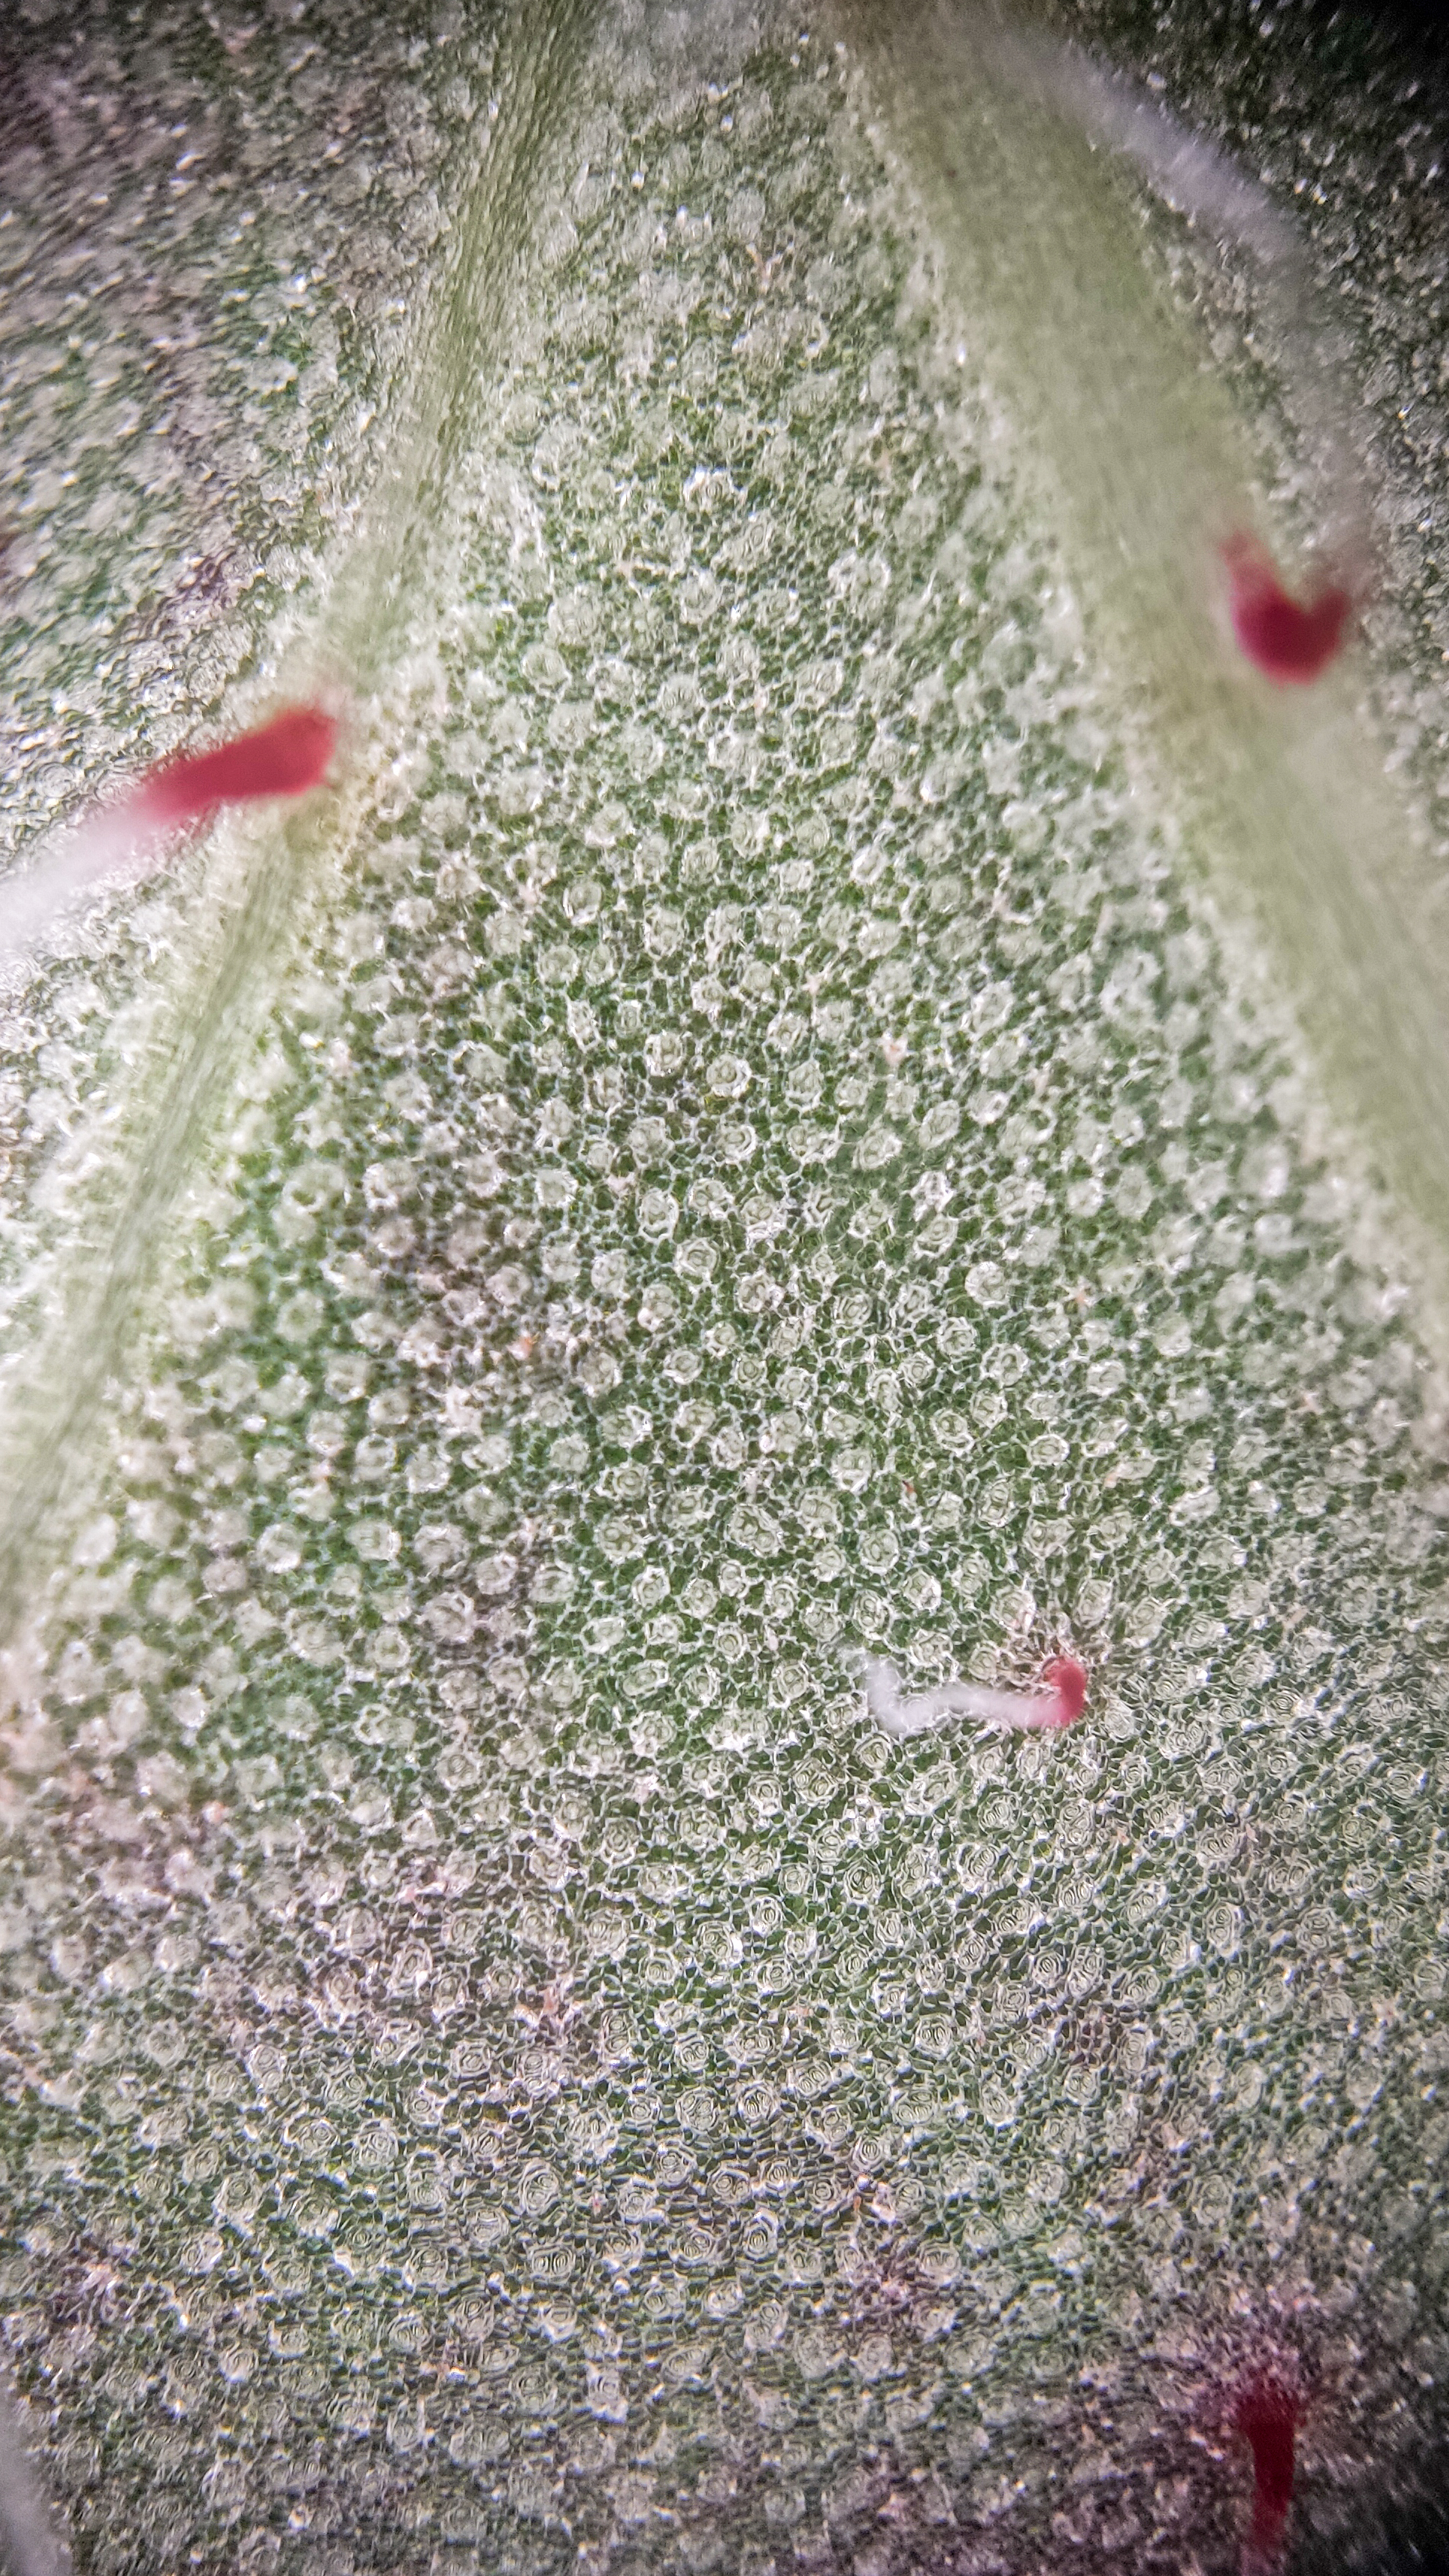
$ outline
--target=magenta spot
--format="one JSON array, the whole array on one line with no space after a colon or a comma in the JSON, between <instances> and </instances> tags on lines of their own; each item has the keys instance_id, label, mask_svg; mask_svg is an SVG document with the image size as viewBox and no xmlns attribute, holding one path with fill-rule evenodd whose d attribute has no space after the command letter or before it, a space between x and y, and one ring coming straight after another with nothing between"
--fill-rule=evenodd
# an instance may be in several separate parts
<instances>
[{"instance_id":1,"label":"magenta spot","mask_svg":"<svg viewBox=\"0 0 1449 2576\"><path fill-rule=\"evenodd\" d=\"M264 726L204 753L184 754L158 765L141 779L134 803L147 821L161 824L198 821L222 804L302 795L322 782L336 750L337 720L316 706L285 709Z\"/></svg>"},{"instance_id":2,"label":"magenta spot","mask_svg":"<svg viewBox=\"0 0 1449 2576\"><path fill-rule=\"evenodd\" d=\"M1075 1658L1063 1657L1055 1659L1047 1665L1043 1677L1059 1704L1060 1714L1054 1722L1062 1728L1068 1727L1081 1717L1086 1703L1088 1679L1084 1666Z\"/></svg>"},{"instance_id":3,"label":"magenta spot","mask_svg":"<svg viewBox=\"0 0 1449 2576\"><path fill-rule=\"evenodd\" d=\"M1269 558L1246 539L1236 539L1222 549L1231 584L1230 609L1234 632L1242 652L1263 673L1277 684L1302 684L1315 680L1340 651L1351 606L1350 594L1338 585L1324 585L1307 604L1299 604L1283 587Z\"/></svg>"}]
</instances>

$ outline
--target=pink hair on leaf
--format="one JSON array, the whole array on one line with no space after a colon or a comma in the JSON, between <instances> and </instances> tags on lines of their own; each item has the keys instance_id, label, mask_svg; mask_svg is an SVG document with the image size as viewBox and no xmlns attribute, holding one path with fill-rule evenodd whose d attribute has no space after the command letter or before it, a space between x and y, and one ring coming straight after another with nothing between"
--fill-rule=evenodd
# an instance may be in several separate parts
<instances>
[{"instance_id":1,"label":"pink hair on leaf","mask_svg":"<svg viewBox=\"0 0 1449 2576\"><path fill-rule=\"evenodd\" d=\"M205 752L182 754L157 765L142 777L129 803L138 820L161 826L199 821L221 805L300 796L323 782L337 747L337 720L316 705L286 708L265 725Z\"/></svg>"},{"instance_id":2,"label":"pink hair on leaf","mask_svg":"<svg viewBox=\"0 0 1449 2576\"><path fill-rule=\"evenodd\" d=\"M1302 2398L1279 2378L1267 2373L1249 2380L1240 2391L1234 2413L1235 2428L1249 2444L1254 2462L1254 2490L1251 2521L1242 2552L1243 2576L1255 2576L1276 2566L1281 2556L1296 2476L1296 2432L1304 2411Z\"/></svg>"},{"instance_id":3,"label":"pink hair on leaf","mask_svg":"<svg viewBox=\"0 0 1449 2576\"><path fill-rule=\"evenodd\" d=\"M1323 584L1306 603L1300 603L1285 589L1269 556L1251 540L1238 536L1222 548L1229 579L1229 611L1237 645L1258 670L1278 685L1307 684L1318 678L1340 652L1352 604L1348 590L1336 584Z\"/></svg>"},{"instance_id":4,"label":"pink hair on leaf","mask_svg":"<svg viewBox=\"0 0 1449 2576\"><path fill-rule=\"evenodd\" d=\"M1060 1733L1078 1721L1085 1707L1088 1678L1085 1668L1073 1657L1060 1657L1047 1664L1042 1676L1044 1687L1029 1691L1008 1690L952 1680L914 1697L903 1697L896 1668L880 1658L856 1658L871 1715L885 1732L900 1739L935 1729L957 1714L999 1729Z\"/></svg>"}]
</instances>

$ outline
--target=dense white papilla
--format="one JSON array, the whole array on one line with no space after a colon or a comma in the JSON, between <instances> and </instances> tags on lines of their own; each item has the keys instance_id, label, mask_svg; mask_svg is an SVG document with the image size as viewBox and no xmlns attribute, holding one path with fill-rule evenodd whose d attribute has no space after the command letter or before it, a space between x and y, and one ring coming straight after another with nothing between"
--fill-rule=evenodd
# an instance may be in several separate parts
<instances>
[{"instance_id":1,"label":"dense white papilla","mask_svg":"<svg viewBox=\"0 0 1449 2576\"><path fill-rule=\"evenodd\" d=\"M1074 47L1054 47L1019 30L1000 38L1001 67L1080 124L1094 143L1129 154L1164 202L1255 253L1261 260L1282 266L1303 265L1302 244L1263 188L1217 145L1188 130L1155 95L1115 68L1109 68Z\"/></svg>"},{"instance_id":2,"label":"dense white papilla","mask_svg":"<svg viewBox=\"0 0 1449 2576\"><path fill-rule=\"evenodd\" d=\"M1094 146L1126 155L1162 202L1229 250L1246 250L1258 266L1260 292L1280 355L1283 396L1314 462L1319 537L1354 579L1364 578L1370 510L1352 423L1350 355L1344 335L1317 290L1308 244L1297 226L1280 211L1266 187L1220 146L1183 124L1152 91L1072 45L1056 45L1036 32L997 20L978 40L993 74L1078 125Z\"/></svg>"},{"instance_id":3,"label":"dense white papilla","mask_svg":"<svg viewBox=\"0 0 1449 2576\"><path fill-rule=\"evenodd\" d=\"M10 972L25 958L33 955L66 914L112 879L118 888L147 872L174 827L147 815L138 800L132 799L94 808L69 830L46 836L27 869L7 877L0 886L0 972Z\"/></svg>"},{"instance_id":4,"label":"dense white papilla","mask_svg":"<svg viewBox=\"0 0 1449 2576\"><path fill-rule=\"evenodd\" d=\"M59 2538L51 2511L32 2468L22 2418L6 2392L0 2387L0 2563L15 2576L65 2576L71 2565L71 2553Z\"/></svg>"}]
</instances>

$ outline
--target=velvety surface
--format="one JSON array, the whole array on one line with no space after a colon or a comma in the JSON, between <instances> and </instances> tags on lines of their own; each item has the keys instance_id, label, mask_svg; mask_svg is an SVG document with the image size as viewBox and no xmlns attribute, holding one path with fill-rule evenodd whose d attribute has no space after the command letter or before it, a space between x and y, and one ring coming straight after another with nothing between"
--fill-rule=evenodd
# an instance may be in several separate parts
<instances>
[{"instance_id":1,"label":"velvety surface","mask_svg":"<svg viewBox=\"0 0 1449 2576\"><path fill-rule=\"evenodd\" d=\"M18 855L122 776L321 689L346 712L340 788L297 813L238 818L55 936L5 997L4 1978L5 2340L85 2569L721 2571L1235 2567L1255 2492L1242 2392L1270 2384L1297 2433L1289 2548L1343 2566L1430 2474L1441 2420L1445 1510L1434 1213L1366 1164L1420 1097L1380 955L1434 956L1442 767L1437 413L1441 227L1425 173L1439 129L1381 51L1302 53L1255 14L1090 22L1313 229L1373 498L1377 584L1330 696L1286 714L1214 618L1212 528L1223 495L1289 555L1321 533L1296 343L1255 337L1254 272L1069 125L1038 164L1002 90L992 185L1040 202L1047 310L1074 230L1090 291L1062 304L1059 418L1044 419L1031 254L972 265L928 53L860 18L341 9L17 21L5 151L8 819ZM1405 854L1388 946L1317 963L1305 1040L1289 899L1267 891L1296 777L1343 841L1342 902L1375 911L1364 849ZM884 1736L847 1661L863 1649L903 1679L1029 1685L1062 1653L1089 1670L1086 1714L1062 1737ZM1108 278L1115 331L1181 433L1127 447L1081 395ZM1168 551L1119 570L1124 454L1154 530L1184 495L1181 628L1153 622Z\"/></svg>"}]
</instances>

